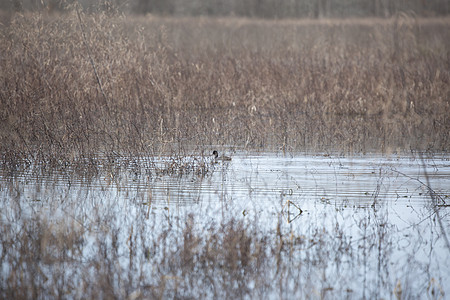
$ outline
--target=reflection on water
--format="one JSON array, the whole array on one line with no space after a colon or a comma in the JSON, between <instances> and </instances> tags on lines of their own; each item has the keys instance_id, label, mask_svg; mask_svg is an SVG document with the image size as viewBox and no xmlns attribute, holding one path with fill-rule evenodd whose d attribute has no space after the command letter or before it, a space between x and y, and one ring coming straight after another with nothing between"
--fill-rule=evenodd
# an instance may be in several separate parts
<instances>
[{"instance_id":1,"label":"reflection on water","mask_svg":"<svg viewBox=\"0 0 450 300\"><path fill-rule=\"evenodd\" d=\"M138 220L143 223L152 222L152 229L166 230L174 226L182 233L190 216L194 215L197 228L204 231L209 225L235 218L255 225L259 232L270 234L281 231L289 235L291 240L304 240L309 242L307 249L300 247L294 257L307 267L307 273L287 272L294 277L280 279L277 270L266 275L285 287L284 292L266 287L267 295L274 298L304 296L316 289L316 298L352 296L357 298L374 296L390 298L400 292L403 297L426 297L434 288L436 295L450 295L450 250L444 238L450 234L449 204L450 186L450 162L448 157L436 155L423 161L417 157L377 156L340 157L319 155L280 155L269 153L253 155L239 153L234 155L232 161L208 165L209 171L205 173L183 175L158 173L153 170L167 159L162 158L140 161L126 167L101 170L96 176L85 177L70 171L42 172L31 168L21 172L0 171L1 224L10 227L10 235L19 230L26 219L37 215L62 227L68 224L85 229L82 255L86 261L92 255L98 232L109 232L104 226L121 228L126 232L134 232ZM345 258L333 258L337 240L346 242ZM2 272L5 278L11 275L11 263L4 257ZM437 207L432 206L427 181L437 196ZM119 244L129 245L130 236L118 234ZM248 285L250 297L259 294L251 291L254 281ZM314 286L303 291L299 285ZM439 223L434 209L439 209ZM176 236L172 246L177 251ZM327 239L316 238L326 233ZM128 260L124 257L121 263L126 265ZM166 291L164 296L174 295ZM376 237L377 242L369 240Z\"/></svg>"}]
</instances>

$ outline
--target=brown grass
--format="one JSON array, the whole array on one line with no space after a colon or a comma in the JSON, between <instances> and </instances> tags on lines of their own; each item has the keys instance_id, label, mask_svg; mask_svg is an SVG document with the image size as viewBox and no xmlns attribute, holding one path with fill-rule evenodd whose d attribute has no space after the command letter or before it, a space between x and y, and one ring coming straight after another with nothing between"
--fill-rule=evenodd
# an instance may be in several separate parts
<instances>
[{"instance_id":1,"label":"brown grass","mask_svg":"<svg viewBox=\"0 0 450 300\"><path fill-rule=\"evenodd\" d=\"M438 225L427 216L422 229L400 230L388 220L389 203L375 198L377 209L367 208L339 209L334 204L318 208L321 212L309 212L288 225L279 213L269 219L263 218L253 211L246 217L239 216L231 209L223 214L210 211L204 215L198 210L188 214L186 208L176 212L153 209L149 219L147 206L131 201L123 211L117 207L119 201L88 195L97 194L91 188L66 202L53 197L51 207L36 205L36 212L29 214L25 198L20 191L26 184L11 183L9 205L5 205L0 228L0 258L2 275L0 279L0 298L5 299L43 298L48 299L62 298L87 299L113 298L130 299L195 299L290 298L302 299L383 298L392 297L392 293L401 294L408 298L419 298L426 293L432 299L439 299L445 296L441 286L448 278L448 271L435 266L439 250L439 240L430 241L423 238L424 231L435 232ZM418 249L431 255L428 261L413 255ZM438 289L429 289L433 281ZM66 194L71 187L67 187L62 193ZM68 213L58 212L61 208Z\"/></svg>"},{"instance_id":2,"label":"brown grass","mask_svg":"<svg viewBox=\"0 0 450 300\"><path fill-rule=\"evenodd\" d=\"M150 218L151 194L143 188L141 198L149 201L125 203L125 199L89 198L90 192L71 193L71 181L87 183L101 171L107 187L125 168L132 173L154 168L156 175L208 174L207 156L212 145L259 150L382 152L415 150L448 151L450 143L449 99L450 85L449 51L450 41L450 19L415 19L402 15L392 19L269 21L240 19L112 17L101 14L79 16L75 11L67 15L15 14L0 28L0 149L6 179L2 186L7 196L0 222L0 298L126 298L130 299L165 298L303 298L388 297L392 294L421 298L428 282L423 282L424 274L433 282L446 282L445 277L435 279L424 263L406 258L402 274L391 274L388 266L398 261L393 249L402 245L405 237L386 221L388 211L366 208L367 216L356 215L346 221L360 230L353 234L337 221L340 211L334 207L312 220L307 213L295 223L284 226L280 214L273 224L252 214L244 218L226 210L209 217L199 213L179 216L161 207ZM35 197L27 199L28 180L9 180L20 167L18 157L26 167L35 164L41 167L30 171L50 176L52 172L68 174L65 189L47 199L39 199L41 184L36 185ZM144 155L156 156L169 153L168 160L139 159ZM407 272L422 267L418 284ZM419 239L407 249L423 249L425 239ZM135 213L118 213L117 206L122 203ZM31 176L30 180L45 181L46 176ZM191 153L201 154L196 161L188 159ZM55 214L52 206L69 215ZM326 228L322 220L331 220L331 227ZM70 193L76 198L69 204L67 198ZM383 204L375 193L374 204ZM444 292L430 289L439 298Z\"/></svg>"},{"instance_id":3,"label":"brown grass","mask_svg":"<svg viewBox=\"0 0 450 300\"><path fill-rule=\"evenodd\" d=\"M417 150L448 151L450 143L449 99L450 91L450 19L416 19L403 15L387 20L378 19L275 21L236 19L129 17L112 17L104 15L81 15L81 23L75 11L67 15L17 14L0 27L0 124L0 151L5 159L20 157L48 160L57 159L68 161L100 154L144 154L208 152L211 145L230 145L256 150L318 150L355 152L378 151L383 152Z\"/></svg>"},{"instance_id":4,"label":"brown grass","mask_svg":"<svg viewBox=\"0 0 450 300\"><path fill-rule=\"evenodd\" d=\"M200 217L192 215L176 220L173 224L157 223L153 215L149 221L144 219L144 214L138 214L136 219L128 220L129 226L119 225L112 211L97 211L98 217L88 226L81 226L78 222L55 218L49 220L41 216L19 218L14 225L8 224L0 227L0 247L3 270L0 294L3 298L13 299L34 298L57 298L66 297L78 299L121 298L136 299L195 298L205 299L210 298L265 298L305 297L315 294L317 299L324 299L326 294L339 298L352 293L361 294L361 290L353 291L354 281L362 276L353 270L353 264L369 265L366 257L387 254L382 261L387 263L391 260L389 236L385 236L383 226L368 229L366 235L355 241L347 234L327 230L319 225L315 228L302 226L303 235L293 230L281 229L281 223L275 224L273 233L264 233L259 230L260 221L248 222L228 216L219 223L210 221L205 225L201 225ZM387 294L394 287L390 276L380 289L371 290L369 294L374 297ZM345 270L350 278L335 281L342 276L334 268ZM382 276L389 276L388 270L382 269ZM366 284L373 287L377 284L372 280ZM322 277L321 273L329 273L330 278ZM382 250L376 247L377 242L382 243Z\"/></svg>"}]
</instances>

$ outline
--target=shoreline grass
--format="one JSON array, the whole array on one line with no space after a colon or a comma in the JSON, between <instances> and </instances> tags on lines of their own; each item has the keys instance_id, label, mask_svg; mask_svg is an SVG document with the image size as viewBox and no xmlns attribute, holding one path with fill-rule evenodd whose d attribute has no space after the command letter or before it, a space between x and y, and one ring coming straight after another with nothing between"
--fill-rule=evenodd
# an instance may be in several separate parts
<instances>
[{"instance_id":1,"label":"shoreline grass","mask_svg":"<svg viewBox=\"0 0 450 300\"><path fill-rule=\"evenodd\" d=\"M154 212L151 180L187 174L200 177L210 173L207 164L211 145L257 151L341 151L347 153L421 151L449 153L450 19L415 19L404 14L392 19L312 20L273 21L227 18L112 17L102 14L79 14L74 11L64 15L16 14L0 27L0 169L6 173L0 189L5 197L0 218L1 296L5 298L261 298L353 298L397 298L444 297L443 283L448 281L448 252L443 253L434 214L428 208L411 207L420 220L412 220L406 231L389 222L391 203L379 195L382 172L370 207L347 206L347 202L329 204L318 199L298 199L314 202L318 209L307 211L288 225L283 219L284 196L270 204L270 218L263 217L264 208L242 209L232 195L223 198L224 189L216 191L221 202L216 208L209 202L172 208L168 186L166 202ZM131 191L120 180L133 180L135 174L143 183L131 201L126 195ZM13 176L23 168L30 172L29 180ZM61 182L46 181L50 175L63 173ZM107 192L111 184L117 191Z\"/></svg>"},{"instance_id":2,"label":"shoreline grass","mask_svg":"<svg viewBox=\"0 0 450 300\"><path fill-rule=\"evenodd\" d=\"M269 219L264 218L256 207L243 217L235 203L227 203L226 212L217 207L201 208L195 205L181 209L157 209L132 201L124 201L123 196L109 198L95 196L96 186L84 187L68 196L69 185L55 194L67 196L48 204L35 203L31 210L24 203L26 195L20 193L26 184L11 182L9 188L11 205L5 205L0 226L0 250L2 261L2 278L0 295L4 298L57 298L64 297L92 299L117 297L138 299L155 298L262 298L312 298L317 299L354 297L387 298L394 293L414 298L422 298L426 294L437 299L446 295L442 286L448 277L448 269L439 266L439 258L446 265L448 253L440 251L443 239L428 239L423 237L433 235L438 225L429 216L428 211L415 206L423 221L401 230L389 219L390 202L373 195L378 207L348 207L344 204L317 204L317 211L308 211L294 222L286 223L282 216L282 202ZM36 193L45 188L36 185Z\"/></svg>"},{"instance_id":3,"label":"shoreline grass","mask_svg":"<svg viewBox=\"0 0 450 300\"><path fill-rule=\"evenodd\" d=\"M82 13L79 20L75 11L64 15L16 14L0 28L1 78L0 107L0 150L4 159L25 158L36 160L52 159L68 161L95 156L99 153L133 155L170 153L203 152L208 145L233 145L244 149L274 151L340 151L352 153L422 150L448 152L450 144L450 105L449 18L419 19L401 15L393 19L313 20L294 20L272 21L229 18L214 19L208 18L113 17L103 14L87 15Z\"/></svg>"}]
</instances>

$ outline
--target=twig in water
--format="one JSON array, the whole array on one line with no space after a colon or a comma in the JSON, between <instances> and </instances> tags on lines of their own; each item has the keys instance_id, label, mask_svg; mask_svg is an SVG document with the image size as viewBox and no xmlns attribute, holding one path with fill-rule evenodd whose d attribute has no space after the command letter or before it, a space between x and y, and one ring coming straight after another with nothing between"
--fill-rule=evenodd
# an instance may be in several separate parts
<instances>
[{"instance_id":1,"label":"twig in water","mask_svg":"<svg viewBox=\"0 0 450 300\"><path fill-rule=\"evenodd\" d=\"M447 247L450 253L450 245L446 232L439 214L439 210L437 206L436 195L436 194L432 188L431 188L428 175L426 169L425 163L423 158L422 153L418 153L421 159L423 168L424 169L424 173L427 183L425 186L429 189L430 195L432 202L432 206L437 218L438 223L441 229L442 234Z\"/></svg>"}]
</instances>

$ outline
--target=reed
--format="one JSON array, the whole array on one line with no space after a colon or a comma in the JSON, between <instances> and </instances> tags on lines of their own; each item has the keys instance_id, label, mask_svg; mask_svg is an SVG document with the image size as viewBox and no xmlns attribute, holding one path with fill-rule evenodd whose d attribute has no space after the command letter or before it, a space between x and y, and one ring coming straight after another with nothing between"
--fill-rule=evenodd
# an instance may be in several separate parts
<instances>
[{"instance_id":1,"label":"reed","mask_svg":"<svg viewBox=\"0 0 450 300\"><path fill-rule=\"evenodd\" d=\"M7 299L26 298L58 298L63 297L93 299L114 297L136 299L159 298L256 298L267 297L279 299L288 297L321 299L326 298L363 297L377 298L403 294L417 299L426 294L433 299L443 298L444 294L441 284L449 277L445 268L431 271L423 261L412 253L420 249L432 252L436 242L430 245L421 238L420 231L414 234L407 246L403 245L405 237L397 232L396 226L387 221L387 204L380 200L377 208L359 208L355 214L328 204L315 218L312 213L286 225L280 214L270 225L253 211L246 217L233 216L232 209L223 215L207 216L197 211L186 215L168 212L167 221L163 217L164 211L153 209L149 219L146 205L136 214L131 214L140 207L128 204L124 214L117 213L118 200L108 207L109 199L80 199L74 203L59 203L72 212L64 217L58 216L50 208L28 217L17 203L6 208L8 219L4 219L0 231L0 246L2 269L0 296ZM411 278L407 271L414 266L416 278ZM437 230L437 224L428 220L431 230ZM399 251L408 257L399 258Z\"/></svg>"},{"instance_id":2,"label":"reed","mask_svg":"<svg viewBox=\"0 0 450 300\"><path fill-rule=\"evenodd\" d=\"M178 18L90 15L74 10L64 15L36 13L14 14L0 28L0 121L0 152L4 161L19 158L44 161L57 160L68 162L99 155L148 155L198 153L210 150L208 145L232 145L252 150L291 151L307 150L357 152L384 152L417 150L448 151L450 143L449 98L450 91L449 74L450 22L448 18L424 19L401 15L391 19L305 20L270 21L243 19Z\"/></svg>"},{"instance_id":3,"label":"reed","mask_svg":"<svg viewBox=\"0 0 450 300\"><path fill-rule=\"evenodd\" d=\"M85 14L75 9L65 14L26 13L10 15L0 28L0 146L3 200L0 231L0 298L131 298L309 298L352 298L425 297L445 297L440 282L446 282L447 272L435 275L421 259L414 256L417 249L432 254L437 239L424 240L419 223L411 226L415 238L405 245L408 235L387 221L391 204L378 197L381 183L373 193L373 206L347 208L346 202L332 204L327 198L315 199L322 210L301 212L301 206L282 198L268 222L259 208L242 210L231 195L221 198L219 208L211 213L209 201L191 208L171 203L168 189L166 206L153 200L151 182L188 174L194 181L215 171L209 155L212 149L227 147L269 151L340 151L352 153L423 150L448 152L450 144L449 98L450 90L450 19L419 19L403 14L390 19L308 20L269 21L232 18L170 18ZM126 180L140 180L135 197L129 197ZM438 228L428 211L420 219L429 221L430 237ZM64 181L57 184L44 180L56 172ZM397 255L399 247L408 255ZM409 267L420 271L408 274ZM399 274L390 271L394 264ZM47 184L54 187L45 193Z\"/></svg>"}]
</instances>

